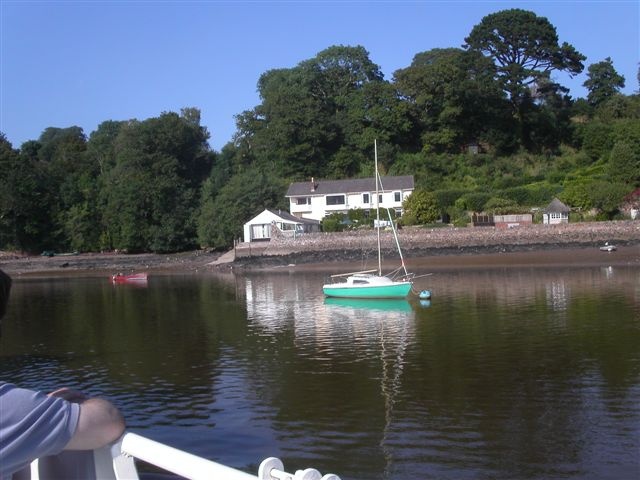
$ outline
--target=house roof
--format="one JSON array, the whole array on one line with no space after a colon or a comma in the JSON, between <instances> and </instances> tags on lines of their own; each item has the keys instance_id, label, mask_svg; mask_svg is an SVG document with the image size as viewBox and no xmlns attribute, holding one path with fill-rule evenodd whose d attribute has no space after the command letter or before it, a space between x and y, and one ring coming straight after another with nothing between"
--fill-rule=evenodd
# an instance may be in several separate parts
<instances>
[{"instance_id":1,"label":"house roof","mask_svg":"<svg viewBox=\"0 0 640 480\"><path fill-rule=\"evenodd\" d=\"M290 213L283 210L277 210L268 208L266 209L274 215L285 221L294 223L307 224L321 224L318 220L303 218L292 215Z\"/></svg>"},{"instance_id":2,"label":"house roof","mask_svg":"<svg viewBox=\"0 0 640 480\"><path fill-rule=\"evenodd\" d=\"M549 205L548 205L544 211L544 213L566 213L570 212L571 208L566 205L556 198L555 197Z\"/></svg>"},{"instance_id":3,"label":"house roof","mask_svg":"<svg viewBox=\"0 0 640 480\"><path fill-rule=\"evenodd\" d=\"M291 183L285 196L290 197L308 196L347 193L375 192L375 177L370 178L336 180L315 180L313 183L314 188L312 190L312 181ZM410 175L408 176L391 176L381 177L381 182L385 191L414 189L414 177Z\"/></svg>"}]
</instances>

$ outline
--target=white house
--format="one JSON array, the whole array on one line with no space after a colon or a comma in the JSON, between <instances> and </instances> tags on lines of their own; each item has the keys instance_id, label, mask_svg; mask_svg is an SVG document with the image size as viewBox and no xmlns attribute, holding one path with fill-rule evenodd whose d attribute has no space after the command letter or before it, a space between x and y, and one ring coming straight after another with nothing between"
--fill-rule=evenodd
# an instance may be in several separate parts
<instances>
[{"instance_id":1,"label":"white house","mask_svg":"<svg viewBox=\"0 0 640 480\"><path fill-rule=\"evenodd\" d=\"M321 220L327 215L338 212L346 213L351 209L361 209L368 211L376 208L376 191L375 178L336 180L316 180L312 178L310 182L297 182L290 185L286 195L290 203L290 211L292 215L308 219ZM388 176L380 178L383 189L378 189L378 200L380 208L394 209L398 214L402 214L402 203L414 190L414 176Z\"/></svg>"},{"instance_id":2,"label":"white house","mask_svg":"<svg viewBox=\"0 0 640 480\"><path fill-rule=\"evenodd\" d=\"M320 226L319 221L296 217L285 211L269 209L265 209L264 211L244 224L244 242L259 241L263 240L267 241L277 234L288 236L295 236L301 234L320 230Z\"/></svg>"},{"instance_id":3,"label":"white house","mask_svg":"<svg viewBox=\"0 0 640 480\"><path fill-rule=\"evenodd\" d=\"M552 202L547 206L543 213L543 224L551 224L568 223L569 217L570 208L555 197Z\"/></svg>"}]
</instances>

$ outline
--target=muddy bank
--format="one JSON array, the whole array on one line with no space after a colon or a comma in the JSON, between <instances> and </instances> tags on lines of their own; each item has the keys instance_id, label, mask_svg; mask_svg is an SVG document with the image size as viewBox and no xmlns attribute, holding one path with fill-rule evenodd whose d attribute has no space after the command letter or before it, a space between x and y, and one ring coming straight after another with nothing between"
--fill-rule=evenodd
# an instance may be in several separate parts
<instances>
[{"instance_id":1,"label":"muddy bank","mask_svg":"<svg viewBox=\"0 0 640 480\"><path fill-rule=\"evenodd\" d=\"M19 276L62 275L66 274L83 275L109 275L117 273L130 273L143 271L159 273L177 272L197 272L207 269L209 264L220 256L219 252L209 252L199 251L171 254L135 254L91 253L75 255L57 255L52 257L19 255L11 252L0 252L0 269L15 277Z\"/></svg>"},{"instance_id":2,"label":"muddy bank","mask_svg":"<svg viewBox=\"0 0 640 480\"><path fill-rule=\"evenodd\" d=\"M534 225L509 229L499 229L494 227L468 228L445 227L436 229L404 228L398 234L406 263L412 266L428 265L432 269L496 265L640 265L640 221L621 221L555 225ZM174 254L86 254L48 257L19 255L9 252L0 252L0 267L12 276L91 275L108 275L119 272L126 273L145 271L152 273L187 273L291 267L335 270L336 264L372 267L377 255L377 238L373 230L305 235L294 239L281 239L264 243L240 244L234 250L230 263L213 264L221 258L221 252L197 251ZM397 264L398 257L392 232L386 231L380 236L384 259ZM607 241L616 244L620 249L610 254L598 250Z\"/></svg>"},{"instance_id":3,"label":"muddy bank","mask_svg":"<svg viewBox=\"0 0 640 480\"><path fill-rule=\"evenodd\" d=\"M569 250L583 250L600 253L598 248L606 242L614 243L622 248L640 245L640 221L620 221L554 225L533 225L507 229L491 227L473 228L461 228L445 227L432 229L416 228L405 228L397 232L405 259L409 264L411 259L441 257L462 256L466 258L482 255L502 255L511 253L542 252ZM295 239L280 239L263 244L242 244L236 248L236 258L232 268L264 268L293 264L319 264L331 262L361 263L366 259L376 258L377 252L377 236L372 230L305 235ZM393 232L386 231L381 234L381 246L384 259L398 259ZM573 262L572 254L566 251L564 262ZM559 254L557 261L563 260ZM629 251L633 257L632 247Z\"/></svg>"}]
</instances>

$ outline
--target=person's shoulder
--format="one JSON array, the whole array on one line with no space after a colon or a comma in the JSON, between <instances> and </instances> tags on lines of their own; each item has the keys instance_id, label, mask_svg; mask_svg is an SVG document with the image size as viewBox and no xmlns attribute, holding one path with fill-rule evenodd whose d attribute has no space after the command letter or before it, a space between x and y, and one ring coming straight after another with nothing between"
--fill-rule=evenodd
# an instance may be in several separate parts
<instances>
[{"instance_id":1,"label":"person's shoulder","mask_svg":"<svg viewBox=\"0 0 640 480\"><path fill-rule=\"evenodd\" d=\"M1 395L17 388L16 386L10 383L0 380L0 395Z\"/></svg>"},{"instance_id":2,"label":"person's shoulder","mask_svg":"<svg viewBox=\"0 0 640 480\"><path fill-rule=\"evenodd\" d=\"M2 381L0 381L0 395L5 395L10 393L14 394L29 395L29 396L36 395L40 392L35 391L19 387L14 384Z\"/></svg>"}]
</instances>

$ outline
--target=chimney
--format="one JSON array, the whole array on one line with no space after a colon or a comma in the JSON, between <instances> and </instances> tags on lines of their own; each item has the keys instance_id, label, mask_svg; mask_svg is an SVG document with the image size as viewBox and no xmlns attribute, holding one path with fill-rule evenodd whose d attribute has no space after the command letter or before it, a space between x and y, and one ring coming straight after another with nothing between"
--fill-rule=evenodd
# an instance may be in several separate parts
<instances>
[{"instance_id":1,"label":"chimney","mask_svg":"<svg viewBox=\"0 0 640 480\"><path fill-rule=\"evenodd\" d=\"M317 186L314 180L314 177L312 177L311 180L311 192L315 192L316 186Z\"/></svg>"}]
</instances>

